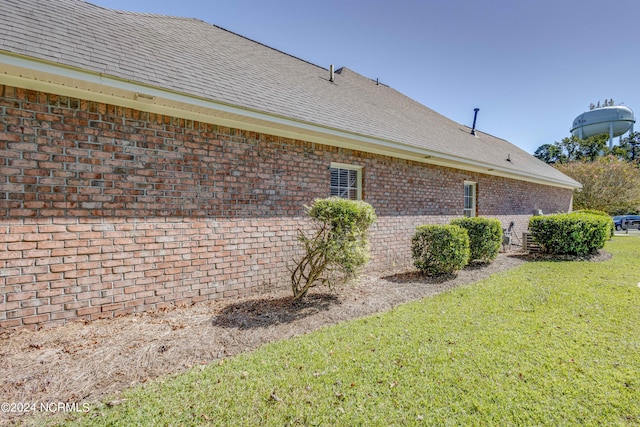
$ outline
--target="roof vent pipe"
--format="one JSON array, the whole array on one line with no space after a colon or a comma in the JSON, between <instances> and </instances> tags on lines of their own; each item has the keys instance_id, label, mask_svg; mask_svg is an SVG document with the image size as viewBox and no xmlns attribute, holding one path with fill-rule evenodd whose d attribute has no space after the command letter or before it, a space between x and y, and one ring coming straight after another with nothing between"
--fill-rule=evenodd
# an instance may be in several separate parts
<instances>
[{"instance_id":1,"label":"roof vent pipe","mask_svg":"<svg viewBox=\"0 0 640 427\"><path fill-rule=\"evenodd\" d=\"M471 134L475 136L476 135L475 131L476 125L477 113L478 115L479 108L474 108L474 116L473 125L472 127Z\"/></svg>"},{"instance_id":2,"label":"roof vent pipe","mask_svg":"<svg viewBox=\"0 0 640 427\"><path fill-rule=\"evenodd\" d=\"M334 81L334 66L332 63L330 66L330 77L329 81L332 82Z\"/></svg>"}]
</instances>

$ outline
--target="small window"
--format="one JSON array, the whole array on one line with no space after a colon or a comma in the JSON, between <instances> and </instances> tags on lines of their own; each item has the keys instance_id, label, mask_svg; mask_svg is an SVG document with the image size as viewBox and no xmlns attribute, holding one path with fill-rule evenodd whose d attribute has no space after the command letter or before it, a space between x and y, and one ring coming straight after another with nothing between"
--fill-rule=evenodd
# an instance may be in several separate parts
<instances>
[{"instance_id":1,"label":"small window","mask_svg":"<svg viewBox=\"0 0 640 427\"><path fill-rule=\"evenodd\" d=\"M464 206L463 215L466 217L476 217L477 183L473 182L465 181L464 184Z\"/></svg>"},{"instance_id":2,"label":"small window","mask_svg":"<svg viewBox=\"0 0 640 427\"><path fill-rule=\"evenodd\" d=\"M362 167L335 163L332 163L330 167L331 176L330 191L330 195L353 200L360 200L362 197Z\"/></svg>"}]
</instances>

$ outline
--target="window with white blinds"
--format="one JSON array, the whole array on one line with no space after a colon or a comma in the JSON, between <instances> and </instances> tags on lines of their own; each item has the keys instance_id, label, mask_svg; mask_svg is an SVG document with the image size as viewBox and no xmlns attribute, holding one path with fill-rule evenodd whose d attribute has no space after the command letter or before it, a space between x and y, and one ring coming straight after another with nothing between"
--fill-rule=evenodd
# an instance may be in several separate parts
<instances>
[{"instance_id":1,"label":"window with white blinds","mask_svg":"<svg viewBox=\"0 0 640 427\"><path fill-rule=\"evenodd\" d=\"M360 200L362 196L361 183L361 175L362 167L332 163L330 168L331 176L330 195L353 200Z\"/></svg>"}]
</instances>

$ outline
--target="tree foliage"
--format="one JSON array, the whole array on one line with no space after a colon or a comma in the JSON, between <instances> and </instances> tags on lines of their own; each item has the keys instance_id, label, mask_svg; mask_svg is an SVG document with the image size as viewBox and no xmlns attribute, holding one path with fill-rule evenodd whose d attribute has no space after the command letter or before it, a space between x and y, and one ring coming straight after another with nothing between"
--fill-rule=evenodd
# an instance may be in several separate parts
<instances>
[{"instance_id":1,"label":"tree foliage","mask_svg":"<svg viewBox=\"0 0 640 427\"><path fill-rule=\"evenodd\" d=\"M638 163L640 160L640 132L633 132L626 137L621 139L620 143L612 148L612 154L618 158L625 161Z\"/></svg>"},{"instance_id":2,"label":"tree foliage","mask_svg":"<svg viewBox=\"0 0 640 427\"><path fill-rule=\"evenodd\" d=\"M306 207L308 214L315 222L317 226L315 233L310 237L300 230L298 237L305 250L305 254L292 270L291 278L294 301L304 297L310 288L318 284L326 284L330 285L338 274L347 277L356 275L359 271L370 259L367 231L376 219L375 211L372 206L365 202L349 200L336 197L315 200L311 207Z\"/></svg>"},{"instance_id":3,"label":"tree foliage","mask_svg":"<svg viewBox=\"0 0 640 427\"><path fill-rule=\"evenodd\" d=\"M629 162L640 164L640 132L634 132L621 139L618 145L614 145L611 149L608 146L608 135L604 134L590 137L586 139L580 139L574 136L564 138L551 144L543 144L533 153L535 157L549 164L559 164L568 163L576 161L593 161L601 157L612 155L618 159Z\"/></svg>"},{"instance_id":4,"label":"tree foliage","mask_svg":"<svg viewBox=\"0 0 640 427\"><path fill-rule=\"evenodd\" d=\"M608 144L608 136L605 134L590 137L586 139L580 139L574 136L564 138L560 141L553 144L545 144L539 147L534 154L535 157L549 164L560 164L578 161L593 161L598 158L609 153Z\"/></svg>"},{"instance_id":5,"label":"tree foliage","mask_svg":"<svg viewBox=\"0 0 640 427\"><path fill-rule=\"evenodd\" d=\"M640 133L634 132L621 139L620 143L610 149L608 145L608 135L604 134L582 139L571 136L553 144L545 144L539 147L533 155L539 159L554 166L559 170L582 184L583 188L576 191L574 195L574 208L581 209L596 209L605 211L610 214L622 214L638 211L640 207L640 168Z\"/></svg>"},{"instance_id":6,"label":"tree foliage","mask_svg":"<svg viewBox=\"0 0 640 427\"><path fill-rule=\"evenodd\" d=\"M554 144L545 144L541 146L535 151L534 156L539 159L548 164L564 163L566 162L566 158L557 142Z\"/></svg>"},{"instance_id":7,"label":"tree foliage","mask_svg":"<svg viewBox=\"0 0 640 427\"><path fill-rule=\"evenodd\" d=\"M640 169L633 163L622 161L611 156L597 158L593 161L579 161L563 164L556 164L555 167L559 170L582 184L584 188L576 190L574 194L574 209L594 209L604 211L613 214L625 213L636 210L640 203Z\"/></svg>"}]
</instances>

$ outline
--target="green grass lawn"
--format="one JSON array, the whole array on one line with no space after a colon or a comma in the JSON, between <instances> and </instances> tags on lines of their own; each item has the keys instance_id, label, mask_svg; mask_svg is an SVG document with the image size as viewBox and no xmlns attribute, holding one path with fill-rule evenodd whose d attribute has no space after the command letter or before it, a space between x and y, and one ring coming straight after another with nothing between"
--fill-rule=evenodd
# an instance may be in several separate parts
<instances>
[{"instance_id":1,"label":"green grass lawn","mask_svg":"<svg viewBox=\"0 0 640 427\"><path fill-rule=\"evenodd\" d=\"M323 329L318 332L264 346L257 351L135 388L122 395L126 402L112 407L98 406L74 421L82 425L316 425L375 426L398 425L524 425L528 426L593 425L640 425L640 238L618 236L605 247L614 257L606 262L530 262L518 268L438 296L402 306L385 313Z\"/></svg>"}]
</instances>

